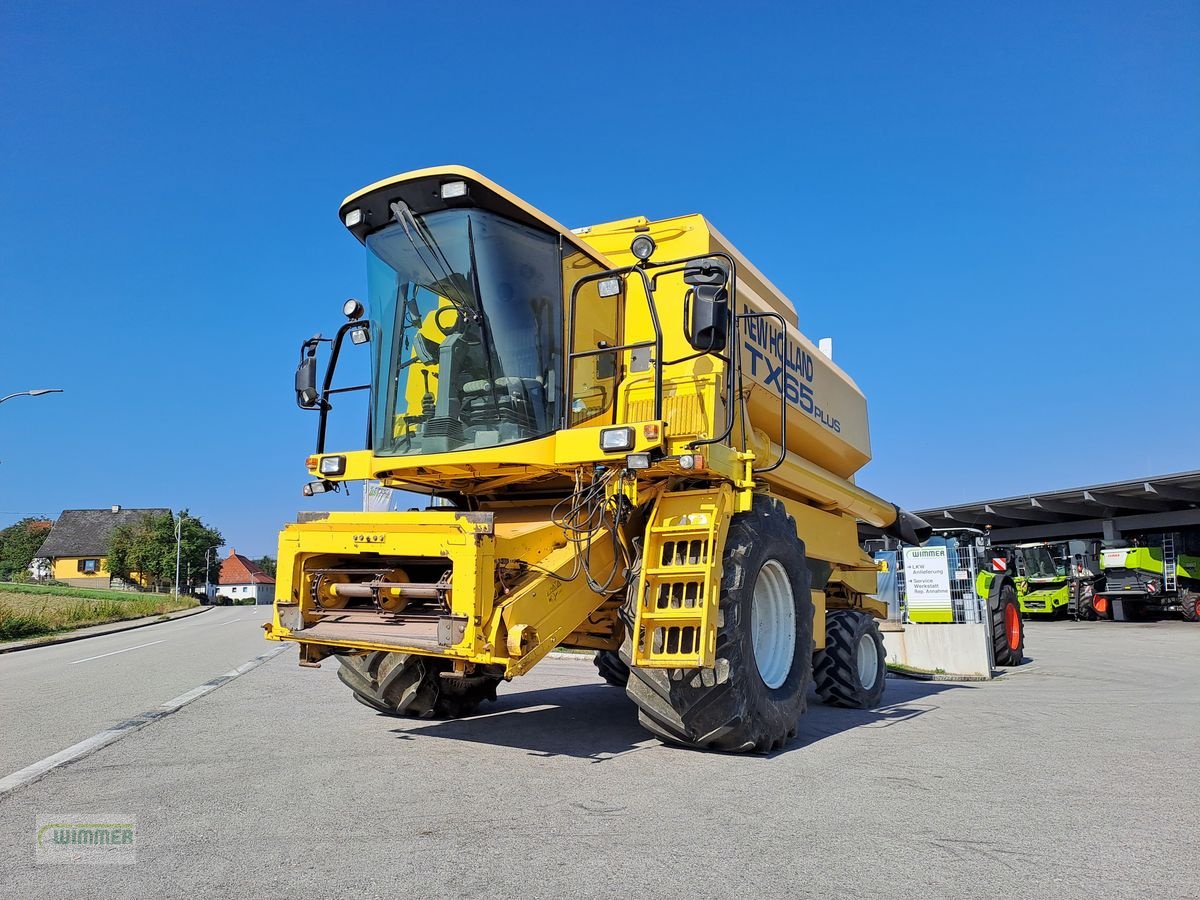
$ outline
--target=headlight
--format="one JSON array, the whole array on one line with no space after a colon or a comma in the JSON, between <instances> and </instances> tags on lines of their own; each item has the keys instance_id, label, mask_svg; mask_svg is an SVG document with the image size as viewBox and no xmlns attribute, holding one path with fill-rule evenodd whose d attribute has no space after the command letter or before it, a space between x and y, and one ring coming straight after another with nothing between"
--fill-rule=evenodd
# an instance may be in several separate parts
<instances>
[{"instance_id":1,"label":"headlight","mask_svg":"<svg viewBox=\"0 0 1200 900\"><path fill-rule=\"evenodd\" d=\"M330 456L322 457L319 464L319 472L323 475L339 476L345 473L346 460L346 456L336 455Z\"/></svg>"},{"instance_id":2,"label":"headlight","mask_svg":"<svg viewBox=\"0 0 1200 900\"><path fill-rule=\"evenodd\" d=\"M656 244L652 237L644 234L636 236L631 243L631 252L639 261L647 261L656 249Z\"/></svg>"},{"instance_id":3,"label":"headlight","mask_svg":"<svg viewBox=\"0 0 1200 900\"><path fill-rule=\"evenodd\" d=\"M604 428L600 433L600 449L606 452L625 451L633 450L634 444L634 429L630 427Z\"/></svg>"}]
</instances>

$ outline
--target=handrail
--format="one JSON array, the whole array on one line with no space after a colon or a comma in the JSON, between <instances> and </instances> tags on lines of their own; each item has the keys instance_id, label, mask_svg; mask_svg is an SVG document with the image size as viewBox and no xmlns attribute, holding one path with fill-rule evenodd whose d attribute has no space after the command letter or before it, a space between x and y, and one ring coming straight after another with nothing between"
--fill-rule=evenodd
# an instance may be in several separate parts
<instances>
[{"instance_id":1,"label":"handrail","mask_svg":"<svg viewBox=\"0 0 1200 900\"><path fill-rule=\"evenodd\" d=\"M656 420L662 420L663 410L662 359L663 351L663 335L650 280L640 266L629 266L591 274L578 279L572 289L569 302L568 352L566 362L565 394L562 421L564 429L570 427L571 402L574 384L574 362L578 359L610 353L618 354L629 349L652 348L654 352L652 363L654 370L654 414ZM585 283L632 274L637 273L642 280L651 320L655 334L652 340L628 343L580 351L574 351L577 302L580 289Z\"/></svg>"}]
</instances>

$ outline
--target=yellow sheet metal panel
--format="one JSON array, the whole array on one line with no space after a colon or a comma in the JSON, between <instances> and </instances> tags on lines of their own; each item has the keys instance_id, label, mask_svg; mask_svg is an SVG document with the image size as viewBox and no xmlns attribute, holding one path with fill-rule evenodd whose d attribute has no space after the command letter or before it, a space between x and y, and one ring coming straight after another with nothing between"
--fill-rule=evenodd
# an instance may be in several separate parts
<instances>
[{"instance_id":1,"label":"yellow sheet metal panel","mask_svg":"<svg viewBox=\"0 0 1200 900\"><path fill-rule=\"evenodd\" d=\"M790 301L701 216L691 215L652 222L641 217L579 230L582 238L619 266L636 262L628 247L638 233L648 233L659 246L653 258L657 261L722 251L735 259L738 269L737 294L739 313L772 311L784 319L785 329L775 319L759 318L743 320L740 352L749 390L748 409L753 426L766 432L774 442L782 443L779 401L781 390L788 398L787 445L843 479L851 476L869 461L871 452L865 398L853 380L799 331L796 312ZM681 275L662 277L657 299L666 337L665 356L669 360L688 352L682 329L684 287Z\"/></svg>"}]
</instances>

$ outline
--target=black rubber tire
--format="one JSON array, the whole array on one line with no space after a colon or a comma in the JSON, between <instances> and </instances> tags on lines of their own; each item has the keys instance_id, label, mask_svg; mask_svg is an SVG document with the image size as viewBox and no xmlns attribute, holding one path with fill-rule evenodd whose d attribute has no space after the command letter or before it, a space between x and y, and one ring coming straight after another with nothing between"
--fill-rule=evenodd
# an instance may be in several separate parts
<instances>
[{"instance_id":1,"label":"black rubber tire","mask_svg":"<svg viewBox=\"0 0 1200 900\"><path fill-rule=\"evenodd\" d=\"M1185 621L1192 622L1200 622L1200 593L1184 590L1179 591L1179 599L1182 606L1182 616Z\"/></svg>"},{"instance_id":2,"label":"black rubber tire","mask_svg":"<svg viewBox=\"0 0 1200 900\"><path fill-rule=\"evenodd\" d=\"M779 501L755 496L753 510L734 516L726 538L716 644L716 666L712 669L632 669L626 692L639 708L639 721L646 729L664 741L695 748L732 752L772 752L795 737L799 718L804 711L812 676L812 619L811 581L803 544L796 535L795 524ZM790 670L778 688L768 688L760 675L753 654L752 598L759 574L769 560L779 561L792 590L795 618L795 647Z\"/></svg>"},{"instance_id":3,"label":"black rubber tire","mask_svg":"<svg viewBox=\"0 0 1200 900\"><path fill-rule=\"evenodd\" d=\"M495 700L500 676L480 676L467 679L442 678L440 674L453 668L450 661L404 653L376 651L362 655L339 656L339 679L351 689L357 700L378 711L389 715L413 718L458 718L472 714L484 700Z\"/></svg>"},{"instance_id":4,"label":"black rubber tire","mask_svg":"<svg viewBox=\"0 0 1200 900\"><path fill-rule=\"evenodd\" d=\"M869 709L879 706L884 693L886 677L886 657L882 637L875 619L868 614L856 610L837 609L826 612L826 647L814 654L814 677L816 693L825 704L844 708ZM858 669L858 653L862 637L870 635L876 646L877 660L875 678L870 690L864 687Z\"/></svg>"},{"instance_id":5,"label":"black rubber tire","mask_svg":"<svg viewBox=\"0 0 1200 900\"><path fill-rule=\"evenodd\" d=\"M1081 583L1078 588L1078 593L1075 616L1076 620L1085 621L1091 621L1098 618L1094 603L1095 585L1091 583Z\"/></svg>"},{"instance_id":6,"label":"black rubber tire","mask_svg":"<svg viewBox=\"0 0 1200 900\"><path fill-rule=\"evenodd\" d=\"M593 661L601 677L610 685L622 688L626 687L630 676L630 668L616 651L601 650L596 652Z\"/></svg>"},{"instance_id":7,"label":"black rubber tire","mask_svg":"<svg viewBox=\"0 0 1200 900\"><path fill-rule=\"evenodd\" d=\"M992 632L994 652L994 661L997 666L1010 667L1021 665L1024 658L1024 623L1021 618L1015 588L1010 582L1004 582L993 598L989 599L989 608L992 619ZM1016 608L1016 621L1018 629L1018 638L1014 647L1010 642L1006 625L1008 606Z\"/></svg>"}]
</instances>

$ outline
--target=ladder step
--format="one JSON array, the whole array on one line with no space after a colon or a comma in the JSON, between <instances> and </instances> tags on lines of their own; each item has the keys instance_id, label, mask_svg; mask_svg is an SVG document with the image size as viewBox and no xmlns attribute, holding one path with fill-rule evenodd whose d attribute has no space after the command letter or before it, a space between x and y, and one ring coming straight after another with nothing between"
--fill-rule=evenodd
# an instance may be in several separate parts
<instances>
[{"instance_id":1,"label":"ladder step","mask_svg":"<svg viewBox=\"0 0 1200 900\"><path fill-rule=\"evenodd\" d=\"M670 578L674 581L676 575L680 580L699 577L703 578L710 570L709 565L685 565L647 568L643 571L648 575Z\"/></svg>"}]
</instances>

